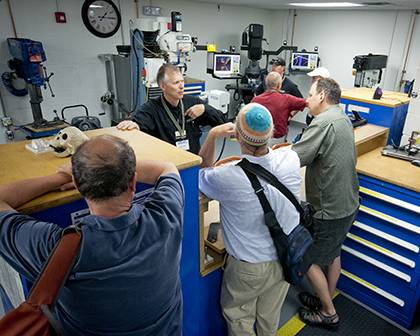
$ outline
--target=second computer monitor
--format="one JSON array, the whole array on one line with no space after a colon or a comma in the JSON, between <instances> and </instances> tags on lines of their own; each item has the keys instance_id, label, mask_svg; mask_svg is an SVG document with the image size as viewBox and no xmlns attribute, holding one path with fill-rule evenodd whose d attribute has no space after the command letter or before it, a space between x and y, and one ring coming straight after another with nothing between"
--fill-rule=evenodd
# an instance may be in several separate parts
<instances>
[{"instance_id":1,"label":"second computer monitor","mask_svg":"<svg viewBox=\"0 0 420 336\"><path fill-rule=\"evenodd\" d=\"M240 70L240 54L228 53L214 53L213 64L213 75L216 77L238 77Z\"/></svg>"},{"instance_id":2,"label":"second computer monitor","mask_svg":"<svg viewBox=\"0 0 420 336\"><path fill-rule=\"evenodd\" d=\"M316 68L318 63L318 54L316 53L310 53L298 52L296 53L292 53L291 69L293 70L297 70L310 71Z\"/></svg>"}]
</instances>

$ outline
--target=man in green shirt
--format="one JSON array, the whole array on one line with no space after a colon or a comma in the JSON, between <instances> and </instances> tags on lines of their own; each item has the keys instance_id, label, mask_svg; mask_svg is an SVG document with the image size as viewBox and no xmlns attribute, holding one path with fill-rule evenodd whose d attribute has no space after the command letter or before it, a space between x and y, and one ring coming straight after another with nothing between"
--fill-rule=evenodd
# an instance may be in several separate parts
<instances>
[{"instance_id":1,"label":"man in green shirt","mask_svg":"<svg viewBox=\"0 0 420 336\"><path fill-rule=\"evenodd\" d=\"M332 301L332 296L335 290L341 269L340 253L342 244L351 225L355 218L359 204L358 195L358 180L356 170L356 155L353 129L350 121L339 105L341 91L337 82L330 78L321 78L312 85L307 99L307 103L311 113L315 118L305 131L300 141L293 146L301 161L301 166L306 166L305 186L307 199L316 209L314 224L314 245L308 253L308 260L311 264L307 274L316 295L304 292L299 294L299 298L305 307L299 310L300 317L306 323L330 328L338 327L339 319Z\"/></svg>"}]
</instances>

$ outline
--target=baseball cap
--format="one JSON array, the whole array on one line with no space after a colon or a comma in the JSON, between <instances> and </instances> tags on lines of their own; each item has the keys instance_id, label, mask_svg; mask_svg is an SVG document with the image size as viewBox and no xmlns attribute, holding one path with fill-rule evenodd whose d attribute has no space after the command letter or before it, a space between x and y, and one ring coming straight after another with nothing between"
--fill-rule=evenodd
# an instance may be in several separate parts
<instances>
[{"instance_id":1,"label":"baseball cap","mask_svg":"<svg viewBox=\"0 0 420 336\"><path fill-rule=\"evenodd\" d=\"M323 78L329 78L330 76L330 74L328 70L324 67L319 67L308 73L306 74L311 77L319 76Z\"/></svg>"},{"instance_id":2,"label":"baseball cap","mask_svg":"<svg viewBox=\"0 0 420 336\"><path fill-rule=\"evenodd\" d=\"M274 58L268 63L271 65L282 66L286 66L286 63L284 59L280 57L278 58Z\"/></svg>"},{"instance_id":3,"label":"baseball cap","mask_svg":"<svg viewBox=\"0 0 420 336\"><path fill-rule=\"evenodd\" d=\"M273 124L272 117L267 108L260 104L256 103L251 103L244 106L238 114L236 121L236 127L239 137L248 144L254 146L264 146L272 136L273 128Z\"/></svg>"}]
</instances>

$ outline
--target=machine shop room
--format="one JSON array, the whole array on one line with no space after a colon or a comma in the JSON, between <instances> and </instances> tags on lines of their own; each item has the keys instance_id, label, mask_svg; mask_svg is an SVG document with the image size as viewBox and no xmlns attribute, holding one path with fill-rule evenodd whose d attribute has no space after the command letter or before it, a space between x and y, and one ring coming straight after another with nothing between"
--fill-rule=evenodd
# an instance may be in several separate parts
<instances>
[{"instance_id":1,"label":"machine shop room","mask_svg":"<svg viewBox=\"0 0 420 336\"><path fill-rule=\"evenodd\" d=\"M0 336L69 336L246 336L307 336L330 335L357 336L420 336L420 0L365 1L361 0L0 0Z\"/></svg>"}]
</instances>

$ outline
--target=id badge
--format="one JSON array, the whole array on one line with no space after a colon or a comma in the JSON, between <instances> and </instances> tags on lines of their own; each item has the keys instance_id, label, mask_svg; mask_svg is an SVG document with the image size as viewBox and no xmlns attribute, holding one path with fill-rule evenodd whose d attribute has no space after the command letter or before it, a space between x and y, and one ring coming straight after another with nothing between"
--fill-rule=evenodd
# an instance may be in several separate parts
<instances>
[{"instance_id":1,"label":"id badge","mask_svg":"<svg viewBox=\"0 0 420 336\"><path fill-rule=\"evenodd\" d=\"M177 141L180 140L182 140L186 138L186 131L184 130L180 132L179 131L175 131L175 137Z\"/></svg>"},{"instance_id":2,"label":"id badge","mask_svg":"<svg viewBox=\"0 0 420 336\"><path fill-rule=\"evenodd\" d=\"M188 139L186 139L182 140L176 141L176 147L180 148L187 151L189 150L189 143Z\"/></svg>"}]
</instances>

